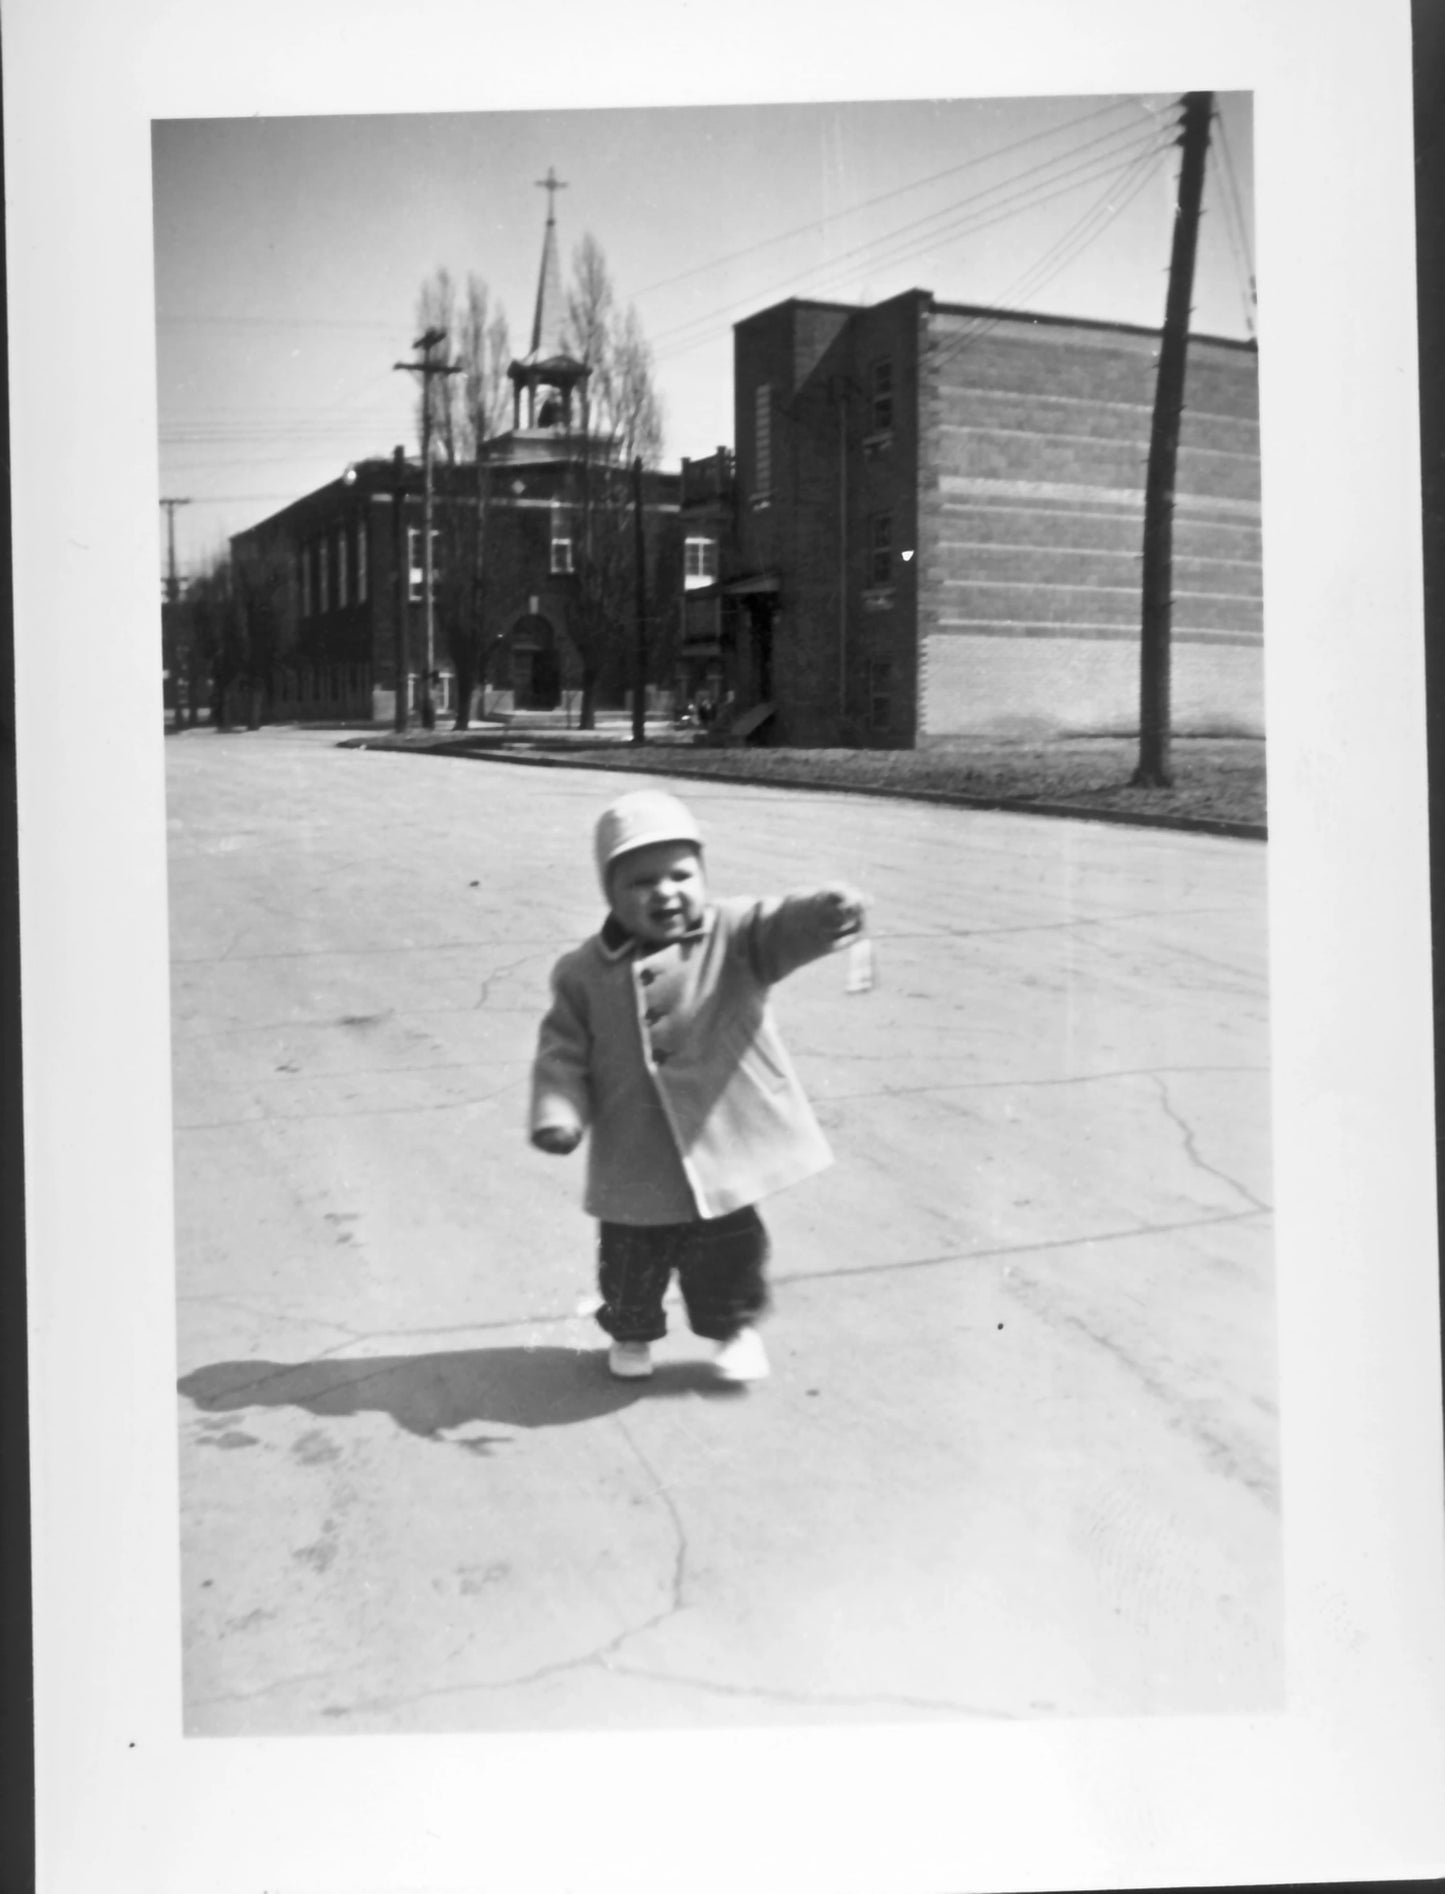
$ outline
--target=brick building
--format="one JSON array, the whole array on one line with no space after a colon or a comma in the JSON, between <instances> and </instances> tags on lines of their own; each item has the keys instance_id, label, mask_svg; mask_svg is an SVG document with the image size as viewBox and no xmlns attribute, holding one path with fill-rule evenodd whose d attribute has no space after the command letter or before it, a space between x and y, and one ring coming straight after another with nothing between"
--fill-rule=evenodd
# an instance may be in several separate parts
<instances>
[{"instance_id":1,"label":"brick building","mask_svg":"<svg viewBox=\"0 0 1445 1894\"><path fill-rule=\"evenodd\" d=\"M474 463L433 462L433 667L437 711L456 711L458 691L485 677L487 708L576 709L584 681L579 564L583 533L620 535L624 515L631 548L630 481L615 442L588 434L585 392L591 369L567 353L552 190L529 351L509 366L514 427L487 442ZM413 705L427 664L422 466L397 450L392 459L369 459L230 540L234 570L259 575L277 625L257 681L271 719L335 716L391 720L399 674ZM651 642L650 680L671 677L681 573L677 473L644 471L642 492ZM618 634L596 648L595 702L620 706L634 679L632 564L629 552L611 583ZM463 571L485 571L485 584L462 585Z\"/></svg>"},{"instance_id":2,"label":"brick building","mask_svg":"<svg viewBox=\"0 0 1445 1894\"><path fill-rule=\"evenodd\" d=\"M398 625L409 703L414 704L425 661L422 470L418 463L368 459L230 541L237 569L250 560L285 575L289 624L263 682L269 719L325 716L391 720L398 667ZM494 442L481 470L487 496L486 557L494 574L485 608L465 624L492 709L551 709L576 700L582 685L581 658L568 632L575 606L576 442L563 428L518 430ZM466 539L477 510L478 468L468 465L433 467L433 500L436 704L442 714L457 709L457 667L450 654L447 559ZM677 473L644 473L651 598L668 602L679 569ZM596 691L600 705L621 704L632 681L630 594L619 598L622 634L604 655ZM662 646L649 669L654 681L668 675L668 647Z\"/></svg>"},{"instance_id":3,"label":"brick building","mask_svg":"<svg viewBox=\"0 0 1445 1894\"><path fill-rule=\"evenodd\" d=\"M790 299L735 326L736 469L723 453L682 467L683 540L716 540L717 579L695 579L684 595L683 689L717 691L770 742L912 747L964 734L1117 733L1137 729L1143 493L1159 337L1148 329L947 305L917 290L867 308ZM1172 674L1175 729L1256 734L1263 730L1257 356L1252 345L1195 336L1190 342L1175 521Z\"/></svg>"}]
</instances>

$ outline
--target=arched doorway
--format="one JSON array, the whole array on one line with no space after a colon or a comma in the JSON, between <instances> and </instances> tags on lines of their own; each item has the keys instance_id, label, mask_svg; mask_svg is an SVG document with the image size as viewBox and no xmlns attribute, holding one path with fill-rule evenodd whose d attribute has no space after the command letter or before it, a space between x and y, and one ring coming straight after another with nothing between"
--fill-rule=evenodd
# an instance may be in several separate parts
<instances>
[{"instance_id":1,"label":"arched doorway","mask_svg":"<svg viewBox=\"0 0 1445 1894\"><path fill-rule=\"evenodd\" d=\"M521 618L514 627L509 639L515 707L519 710L551 710L557 708L561 700L562 675L555 628L542 614L532 613Z\"/></svg>"}]
</instances>

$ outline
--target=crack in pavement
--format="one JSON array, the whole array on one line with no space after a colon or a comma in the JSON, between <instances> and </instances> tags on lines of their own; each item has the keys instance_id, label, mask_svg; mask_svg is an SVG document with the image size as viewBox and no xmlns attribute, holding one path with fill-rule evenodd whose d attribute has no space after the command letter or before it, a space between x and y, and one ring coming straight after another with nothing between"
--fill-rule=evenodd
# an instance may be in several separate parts
<instances>
[{"instance_id":1,"label":"crack in pavement","mask_svg":"<svg viewBox=\"0 0 1445 1894\"><path fill-rule=\"evenodd\" d=\"M1021 1244L941 1253L937 1255L811 1271L778 1272L771 1277L774 1285L796 1287L843 1277L882 1276L911 1270L998 1260L1182 1232L1251 1220L1269 1212L1252 1208L1172 1223L1137 1226ZM356 1330L331 1318L310 1318L273 1311L277 1319L341 1331L347 1339L310 1357L309 1361L329 1360L355 1344L368 1345L458 1335L555 1328L588 1319L573 1309L451 1324ZM186 1302L231 1302L264 1320L265 1313L244 1302L221 1295L189 1295L177 1299ZM289 1363L250 1383L242 1383L233 1392L244 1393L248 1387L262 1387L307 1363ZM371 1358L357 1357L359 1363Z\"/></svg>"},{"instance_id":2,"label":"crack in pavement","mask_svg":"<svg viewBox=\"0 0 1445 1894\"><path fill-rule=\"evenodd\" d=\"M1142 1075L1150 1078L1157 1089L1165 1114L1178 1129L1183 1137L1186 1155L1198 1170L1225 1184L1256 1210L1267 1213L1272 1211L1272 1207L1236 1178L1213 1165L1203 1158L1198 1149L1194 1130L1174 1106L1167 1085L1161 1071Z\"/></svg>"},{"instance_id":3,"label":"crack in pavement","mask_svg":"<svg viewBox=\"0 0 1445 1894\"><path fill-rule=\"evenodd\" d=\"M357 1067L322 1069L308 1072L304 1067L289 1071L276 1070L230 1079L212 1078L209 1089L240 1091L249 1086L271 1085L281 1089L294 1088L297 1078L317 1086L367 1078L389 1079L400 1074L456 1072L481 1069L496 1070L498 1066L516 1066L521 1072L528 1069L529 1061L523 1058L502 1061L490 1057L390 1065L367 1064ZM455 1017L464 1009L448 1009L448 1016Z\"/></svg>"},{"instance_id":4,"label":"crack in pavement","mask_svg":"<svg viewBox=\"0 0 1445 1894\"><path fill-rule=\"evenodd\" d=\"M616 1652L630 1639L644 1635L670 1617L678 1607L675 1603L639 1625L623 1631L591 1651L543 1665L509 1678L467 1680L394 1695L359 1698L346 1705L329 1707L321 1713L329 1717L385 1713L440 1698L473 1694L484 1696L525 1688L553 1677L592 1669L672 1688L692 1689L736 1699L811 1708L826 1707L878 1711L892 1709L1003 1721L1017 1721L1016 1713L945 1699L918 1698L897 1694L788 1690L763 1684L728 1683L681 1673L661 1673L640 1665L614 1661ZM296 1685L329 1681L340 1673L332 1671L279 1679L252 1692L232 1693L196 1701L194 1709L252 1701Z\"/></svg>"},{"instance_id":5,"label":"crack in pavement","mask_svg":"<svg viewBox=\"0 0 1445 1894\"><path fill-rule=\"evenodd\" d=\"M213 1696L193 1699L187 1705L188 1713L225 1705L250 1703L281 1691L313 1683L325 1684L362 1668L358 1665L295 1674L273 1680L252 1690L223 1692Z\"/></svg>"},{"instance_id":6,"label":"crack in pavement","mask_svg":"<svg viewBox=\"0 0 1445 1894\"><path fill-rule=\"evenodd\" d=\"M640 1635L643 1629L651 1629L685 1608L685 1589L688 1549L686 1529L668 1486L664 1483L640 1446L622 1414L613 1415L613 1422L653 1485L653 1496L660 1499L672 1522L675 1534L676 1546L668 1608L645 1626L624 1634L611 1648L617 1648L630 1637Z\"/></svg>"},{"instance_id":7,"label":"crack in pavement","mask_svg":"<svg viewBox=\"0 0 1445 1894\"><path fill-rule=\"evenodd\" d=\"M477 1010L487 1005L493 984L536 962L540 956L535 953L530 953L519 959L494 969L484 977L478 995L471 1010Z\"/></svg>"},{"instance_id":8,"label":"crack in pavement","mask_svg":"<svg viewBox=\"0 0 1445 1894\"><path fill-rule=\"evenodd\" d=\"M996 926L923 929L915 931L891 930L885 933L870 931L875 942L882 944L901 941L957 940L1062 931L1086 927L1101 927L1141 920L1162 920L1172 922L1224 913L1235 914L1238 910L1222 908L1154 909L1112 911L1091 915L1074 915L1058 920L1001 924ZM1172 951L1172 943L1163 944ZM1186 954L1194 950L1180 948Z\"/></svg>"},{"instance_id":9,"label":"crack in pavement","mask_svg":"<svg viewBox=\"0 0 1445 1894\"><path fill-rule=\"evenodd\" d=\"M1045 1077L1027 1077L960 1080L917 1086L895 1085L864 1092L835 1093L827 1096L835 1103L870 1098L932 1095L955 1091L1051 1088L1111 1082L1118 1079L1155 1078L1163 1074L1222 1074L1268 1076L1269 1068L1250 1065L1205 1065L1150 1068L1128 1068ZM897 1052L874 1054L815 1049L801 1045L795 1054L799 1058L831 1059L848 1063L885 1063L897 1061Z\"/></svg>"},{"instance_id":10,"label":"crack in pavement","mask_svg":"<svg viewBox=\"0 0 1445 1894\"><path fill-rule=\"evenodd\" d=\"M1015 1270L1007 1276L1003 1287L1048 1326L1073 1330L1102 1350L1165 1410L1167 1424L1202 1449L1206 1460L1226 1478L1245 1487L1276 1517L1279 1511L1278 1475L1275 1467L1240 1441L1232 1444L1210 1425L1196 1404L1178 1396L1136 1356L1115 1339L1093 1327L1082 1316L1058 1307L1043 1284Z\"/></svg>"},{"instance_id":11,"label":"crack in pavement","mask_svg":"<svg viewBox=\"0 0 1445 1894\"><path fill-rule=\"evenodd\" d=\"M772 1279L775 1284L803 1285L843 1277L889 1274L911 1270L1063 1250L1137 1238L1171 1234L1243 1221L1268 1212L1264 1209L1251 1208L1162 1224L1150 1224L995 1248L948 1252L933 1256L812 1271L776 1274Z\"/></svg>"},{"instance_id":12,"label":"crack in pavement","mask_svg":"<svg viewBox=\"0 0 1445 1894\"><path fill-rule=\"evenodd\" d=\"M720 1695L782 1704L885 1709L894 1708L1003 1721L1018 1721L1016 1713L943 1699L916 1698L897 1694L853 1694L816 1691L789 1691L766 1685L729 1684L690 1675L660 1673L622 1663L607 1666L615 1674L626 1675L661 1685L697 1689Z\"/></svg>"},{"instance_id":13,"label":"crack in pavement","mask_svg":"<svg viewBox=\"0 0 1445 1894\"><path fill-rule=\"evenodd\" d=\"M192 1292L176 1295L176 1305L224 1305L244 1312L262 1322L279 1321L295 1326L322 1328L339 1331L350 1339L365 1340L367 1336L331 1318L320 1316L312 1317L297 1315L282 1307L260 1308L244 1298L220 1292Z\"/></svg>"},{"instance_id":14,"label":"crack in pavement","mask_svg":"<svg viewBox=\"0 0 1445 1894\"><path fill-rule=\"evenodd\" d=\"M555 940L518 943L514 936L505 939L453 940L430 943L408 942L376 947L349 945L327 948L304 948L269 950L252 954L234 956L234 963L321 958L384 957L390 955L464 951L473 952L485 947L528 945L536 956L557 952ZM171 966L207 966L231 957L231 949L224 955L171 955ZM232 949L245 933L244 927L232 942Z\"/></svg>"},{"instance_id":15,"label":"crack in pavement","mask_svg":"<svg viewBox=\"0 0 1445 1894\"><path fill-rule=\"evenodd\" d=\"M258 1021L239 1025L196 1028L172 1037L176 1044L200 1044L211 1040L252 1035L335 1030L336 1024L334 1014L318 1018L291 1017ZM403 1011L395 1016L402 1025L412 1020L440 1017L456 1018L472 1010L471 1006L456 1004L432 1007L417 1006L408 1001Z\"/></svg>"},{"instance_id":16,"label":"crack in pavement","mask_svg":"<svg viewBox=\"0 0 1445 1894\"><path fill-rule=\"evenodd\" d=\"M285 1112L272 1110L263 1105L251 1116L219 1120L193 1121L176 1121L176 1133L209 1131L260 1124L298 1124L332 1120L359 1119L387 1115L457 1111L488 1104L518 1089L526 1080L518 1078L492 1092L476 1097L425 1104L413 1103L391 1106L369 1106L342 1110ZM378 1068L378 1076L386 1076L385 1072Z\"/></svg>"},{"instance_id":17,"label":"crack in pavement","mask_svg":"<svg viewBox=\"0 0 1445 1894\"><path fill-rule=\"evenodd\" d=\"M666 1604L638 1624L626 1628L592 1649L509 1678L466 1681L393 1696L369 1696L321 1710L330 1719L359 1714L383 1714L438 1697L472 1694L487 1695L526 1687L552 1677L591 1668L675 1689L693 1689L738 1700L817 1709L826 1707L878 1711L897 1710L934 1715L1013 1720L1010 1713L944 1699L916 1698L901 1694L787 1690L763 1684L732 1683L675 1673L665 1673L617 1660L626 1644L659 1628L686 1607L688 1544L686 1528L671 1493L621 1415L612 1419L651 1484L651 1497L660 1501L673 1526L674 1550ZM252 1691L226 1693L195 1701L192 1710L256 1701L272 1694L312 1683L330 1683L346 1670L303 1673L275 1680ZM359 1377L356 1386L373 1377Z\"/></svg>"}]
</instances>

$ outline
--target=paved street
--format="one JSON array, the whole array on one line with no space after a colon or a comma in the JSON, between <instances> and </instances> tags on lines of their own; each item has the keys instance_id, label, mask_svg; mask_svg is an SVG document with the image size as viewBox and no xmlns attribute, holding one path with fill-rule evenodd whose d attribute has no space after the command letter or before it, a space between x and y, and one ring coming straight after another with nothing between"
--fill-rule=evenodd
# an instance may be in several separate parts
<instances>
[{"instance_id":1,"label":"paved street","mask_svg":"<svg viewBox=\"0 0 1445 1894\"><path fill-rule=\"evenodd\" d=\"M343 750L332 732L196 732L168 738L187 1729L210 1734L560 1729L1241 1711L1276 1706L1282 1680L1268 1125L1265 850L1259 843L699 782L683 789L705 824L715 892L765 892L838 874L873 896L879 985L849 997L841 959L809 968L778 990L778 1015L839 1160L825 1176L771 1201L777 1307L768 1329L774 1378L746 1392L720 1388L679 1318L646 1385L610 1381L591 1320L591 1227L580 1213L581 1162L533 1153L521 1131L529 1062L552 959L599 920L589 829L602 805L647 778Z\"/></svg>"}]
</instances>

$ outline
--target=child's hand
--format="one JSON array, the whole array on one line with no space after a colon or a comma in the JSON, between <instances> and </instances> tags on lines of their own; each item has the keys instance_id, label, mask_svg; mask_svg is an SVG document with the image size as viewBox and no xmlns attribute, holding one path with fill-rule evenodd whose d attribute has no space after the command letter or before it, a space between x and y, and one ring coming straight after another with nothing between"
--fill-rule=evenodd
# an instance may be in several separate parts
<instances>
[{"instance_id":1,"label":"child's hand","mask_svg":"<svg viewBox=\"0 0 1445 1894\"><path fill-rule=\"evenodd\" d=\"M867 905L865 898L856 890L843 883L822 890L822 919L834 939L842 939L861 932L865 924Z\"/></svg>"},{"instance_id":2,"label":"child's hand","mask_svg":"<svg viewBox=\"0 0 1445 1894\"><path fill-rule=\"evenodd\" d=\"M551 1155L566 1156L576 1149L582 1138L582 1131L575 1127L553 1125L540 1127L531 1133L531 1141L537 1148Z\"/></svg>"}]
</instances>

